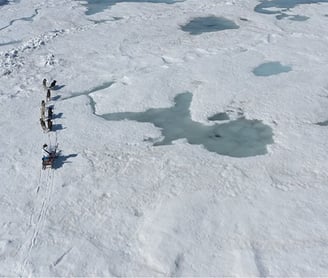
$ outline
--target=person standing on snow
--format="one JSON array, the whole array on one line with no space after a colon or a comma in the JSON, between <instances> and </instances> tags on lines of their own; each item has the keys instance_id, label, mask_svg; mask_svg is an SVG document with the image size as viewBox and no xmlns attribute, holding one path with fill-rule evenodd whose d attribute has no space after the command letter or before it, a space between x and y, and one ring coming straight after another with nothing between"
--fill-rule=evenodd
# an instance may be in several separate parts
<instances>
[{"instance_id":1,"label":"person standing on snow","mask_svg":"<svg viewBox=\"0 0 328 278\"><path fill-rule=\"evenodd\" d=\"M47 91L46 97L47 101L50 101L51 97L51 92L49 88Z\"/></svg>"},{"instance_id":2,"label":"person standing on snow","mask_svg":"<svg viewBox=\"0 0 328 278\"><path fill-rule=\"evenodd\" d=\"M52 131L52 123L51 119L48 119L47 122L48 130L51 131Z\"/></svg>"},{"instance_id":3,"label":"person standing on snow","mask_svg":"<svg viewBox=\"0 0 328 278\"><path fill-rule=\"evenodd\" d=\"M44 119L45 119L45 102L46 101L42 100L41 105L41 110L40 108L41 112L41 118Z\"/></svg>"},{"instance_id":4,"label":"person standing on snow","mask_svg":"<svg viewBox=\"0 0 328 278\"><path fill-rule=\"evenodd\" d=\"M53 113L53 107L49 106L51 107L48 107L48 119L52 119Z\"/></svg>"},{"instance_id":5,"label":"person standing on snow","mask_svg":"<svg viewBox=\"0 0 328 278\"><path fill-rule=\"evenodd\" d=\"M56 85L56 80L53 80L52 83L51 83L49 88L54 88Z\"/></svg>"},{"instance_id":6,"label":"person standing on snow","mask_svg":"<svg viewBox=\"0 0 328 278\"><path fill-rule=\"evenodd\" d=\"M46 144L44 144L42 149L43 149L45 155L48 156L46 155L51 155L51 153L52 152L48 151L47 147L48 149L48 145Z\"/></svg>"},{"instance_id":7,"label":"person standing on snow","mask_svg":"<svg viewBox=\"0 0 328 278\"><path fill-rule=\"evenodd\" d=\"M47 129L45 122L43 118L40 118L40 123L43 130L44 131L48 130Z\"/></svg>"}]
</instances>

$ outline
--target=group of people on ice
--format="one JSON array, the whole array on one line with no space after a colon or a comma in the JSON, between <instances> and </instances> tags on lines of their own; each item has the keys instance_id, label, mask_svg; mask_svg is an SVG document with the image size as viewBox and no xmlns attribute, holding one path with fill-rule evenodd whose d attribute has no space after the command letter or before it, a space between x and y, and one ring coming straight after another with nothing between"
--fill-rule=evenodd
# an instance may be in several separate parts
<instances>
[{"instance_id":1,"label":"group of people on ice","mask_svg":"<svg viewBox=\"0 0 328 278\"><path fill-rule=\"evenodd\" d=\"M44 132L48 131L52 131L52 124L53 110L53 106L48 106L46 109L46 103L43 99L41 102L41 106L40 111L41 111L40 124ZM46 100L48 103L51 99L51 89L53 89L56 85L56 80L55 80L51 83L49 87L47 87L47 81L45 78L43 81L43 87L46 91ZM46 115L46 110L47 112L47 118Z\"/></svg>"},{"instance_id":2,"label":"group of people on ice","mask_svg":"<svg viewBox=\"0 0 328 278\"><path fill-rule=\"evenodd\" d=\"M44 100L41 101L41 105L40 112L41 110L40 124L44 132L51 131L52 131L53 125L52 121L53 117L53 111L54 107L52 105L46 106L46 102L50 102L51 98L51 89L54 89L56 85L56 80L52 81L49 87L47 85L47 80L43 78L43 87L46 92L46 101ZM49 166L51 167L53 166L53 162L55 158L57 155L56 151L56 147L53 149L50 145L50 147L46 144L44 144L42 148L44 152L44 154L42 160L42 168L45 169Z\"/></svg>"}]
</instances>

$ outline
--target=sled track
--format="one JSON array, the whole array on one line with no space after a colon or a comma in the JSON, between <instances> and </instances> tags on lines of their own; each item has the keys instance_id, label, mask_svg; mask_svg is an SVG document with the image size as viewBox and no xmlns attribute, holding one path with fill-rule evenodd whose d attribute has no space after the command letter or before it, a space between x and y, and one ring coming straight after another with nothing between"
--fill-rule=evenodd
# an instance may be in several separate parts
<instances>
[{"instance_id":1,"label":"sled track","mask_svg":"<svg viewBox=\"0 0 328 278\"><path fill-rule=\"evenodd\" d=\"M29 221L29 225L33 230L32 235L28 241L26 249L26 253L22 265L22 270L21 272L23 276L29 276L34 274L32 273L26 273L29 269L29 265L31 264L30 259L33 248L38 244L38 238L44 227L45 222L48 214L51 203L52 196L54 192L54 185L55 169L51 168L42 169L42 166L40 166L39 178L37 187L36 192L37 196L35 200L36 204ZM57 131L45 134L45 138L47 136L48 146L57 146Z\"/></svg>"},{"instance_id":2,"label":"sled track","mask_svg":"<svg viewBox=\"0 0 328 278\"><path fill-rule=\"evenodd\" d=\"M36 220L34 231L31 242L30 243L29 251L31 250L36 243L37 237L39 233L42 229L44 227L45 217L46 216L49 209L49 207L54 188L53 189L54 179L54 170L52 169L48 169L45 174L44 181L41 178L41 184L44 185L44 194L40 209Z\"/></svg>"},{"instance_id":3,"label":"sled track","mask_svg":"<svg viewBox=\"0 0 328 278\"><path fill-rule=\"evenodd\" d=\"M29 263L30 256L33 249L35 245L37 245L40 232L43 230L45 222L51 203L51 198L54 191L54 171L55 170L51 169L41 170L40 180L37 191L38 197L37 199L41 199L37 204L35 210L38 213L33 213L30 219L30 224L33 229L32 235L29 241L26 254L23 263L23 270L25 271Z\"/></svg>"}]
</instances>

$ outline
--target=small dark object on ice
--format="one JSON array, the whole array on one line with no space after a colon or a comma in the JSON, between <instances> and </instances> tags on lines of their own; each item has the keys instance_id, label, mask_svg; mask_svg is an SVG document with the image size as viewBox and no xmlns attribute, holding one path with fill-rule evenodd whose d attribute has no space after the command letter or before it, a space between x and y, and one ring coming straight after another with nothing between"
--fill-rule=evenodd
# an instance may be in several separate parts
<instances>
[{"instance_id":1,"label":"small dark object on ice","mask_svg":"<svg viewBox=\"0 0 328 278\"><path fill-rule=\"evenodd\" d=\"M53 82L51 83L49 88L54 88L56 85L56 80L53 80L55 81L51 81Z\"/></svg>"},{"instance_id":2,"label":"small dark object on ice","mask_svg":"<svg viewBox=\"0 0 328 278\"><path fill-rule=\"evenodd\" d=\"M43 79L43 87L46 88L47 87L47 83L46 85L47 81L46 79Z\"/></svg>"},{"instance_id":3,"label":"small dark object on ice","mask_svg":"<svg viewBox=\"0 0 328 278\"><path fill-rule=\"evenodd\" d=\"M50 101L51 97L51 92L49 88L47 91L47 93L46 97L47 101Z\"/></svg>"}]
</instances>

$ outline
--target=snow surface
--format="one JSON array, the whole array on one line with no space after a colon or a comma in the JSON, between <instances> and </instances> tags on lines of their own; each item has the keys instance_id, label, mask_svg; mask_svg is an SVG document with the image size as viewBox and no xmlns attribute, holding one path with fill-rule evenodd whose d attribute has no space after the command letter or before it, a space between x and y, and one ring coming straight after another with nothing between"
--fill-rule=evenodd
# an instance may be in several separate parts
<instances>
[{"instance_id":1,"label":"snow surface","mask_svg":"<svg viewBox=\"0 0 328 278\"><path fill-rule=\"evenodd\" d=\"M21 0L0 2L0 122L0 276L328 276L328 166L327 140L328 100L327 1L289 1L290 5L283 5L282 1L218 0L155 1L114 1L104 9L88 15L87 2L62 0ZM174 106L174 98L185 91L193 94L190 109L191 119L204 125L214 125L208 119L219 113L226 113L231 121L242 118L259 121L273 129L273 143L268 145L266 154L241 158L221 155L207 150L201 145L192 145L182 138L169 145L153 146L151 139L163 137L161 130L152 124L127 120L107 121L101 115L123 112L138 112ZM41 100L46 98L42 83L43 78L56 79L58 86L49 105L54 105L54 132L43 133L39 124ZM240 28L194 34L183 31L182 27L196 18L225 18ZM253 75L253 69L269 61L277 61L292 68L289 72L264 77ZM41 170L42 147L44 143L54 146L58 142L61 153L52 169ZM309 19L303 21L289 20L298 15Z\"/></svg>"}]
</instances>

